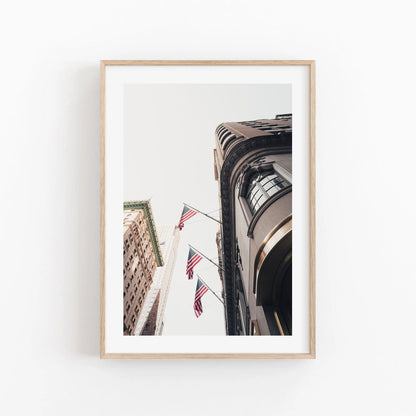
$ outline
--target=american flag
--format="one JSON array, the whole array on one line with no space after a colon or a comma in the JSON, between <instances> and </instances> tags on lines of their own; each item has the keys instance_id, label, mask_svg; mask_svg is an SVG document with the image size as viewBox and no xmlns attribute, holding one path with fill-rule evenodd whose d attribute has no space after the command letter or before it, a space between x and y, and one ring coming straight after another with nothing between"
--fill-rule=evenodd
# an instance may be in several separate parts
<instances>
[{"instance_id":1,"label":"american flag","mask_svg":"<svg viewBox=\"0 0 416 416\"><path fill-rule=\"evenodd\" d=\"M203 313L203 311L201 299L202 297L208 290L207 286L201 282L201 281L198 277L198 280L196 288L194 304L194 311L197 318Z\"/></svg>"},{"instance_id":2,"label":"american flag","mask_svg":"<svg viewBox=\"0 0 416 416\"><path fill-rule=\"evenodd\" d=\"M188 259L186 269L186 273L188 277L188 281L189 280L193 279L193 269L201 260L203 258L190 247L188 255Z\"/></svg>"},{"instance_id":3,"label":"american flag","mask_svg":"<svg viewBox=\"0 0 416 416\"><path fill-rule=\"evenodd\" d=\"M179 221L179 225L178 226L179 230L182 230L184 226L184 222L191 218L192 217L198 213L185 205L184 206L183 211L181 217Z\"/></svg>"}]
</instances>

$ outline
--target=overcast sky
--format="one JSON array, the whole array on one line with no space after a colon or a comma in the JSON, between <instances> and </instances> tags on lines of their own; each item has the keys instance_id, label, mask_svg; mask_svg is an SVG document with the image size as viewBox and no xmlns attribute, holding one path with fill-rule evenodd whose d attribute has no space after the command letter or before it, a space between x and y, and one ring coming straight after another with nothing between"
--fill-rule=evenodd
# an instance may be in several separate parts
<instances>
[{"instance_id":1,"label":"overcast sky","mask_svg":"<svg viewBox=\"0 0 416 416\"><path fill-rule=\"evenodd\" d=\"M291 113L291 85L258 85L242 84L225 85L171 84L126 85L124 100L124 201L150 199L156 224L177 224L185 202L207 213L218 210L218 184L214 178L213 150L215 146L215 128L223 122L244 121L273 117L277 114ZM185 272L189 243L211 258L218 257L215 239L218 224L198 214L187 222L180 234L179 250L164 318L165 326L163 335L225 335L225 329L223 305L209 291L202 299L204 313L197 319L194 314L193 305L197 277L188 282ZM194 269L219 296L221 287L216 267L203 259ZM218 217L218 212L212 214Z\"/></svg>"}]
</instances>

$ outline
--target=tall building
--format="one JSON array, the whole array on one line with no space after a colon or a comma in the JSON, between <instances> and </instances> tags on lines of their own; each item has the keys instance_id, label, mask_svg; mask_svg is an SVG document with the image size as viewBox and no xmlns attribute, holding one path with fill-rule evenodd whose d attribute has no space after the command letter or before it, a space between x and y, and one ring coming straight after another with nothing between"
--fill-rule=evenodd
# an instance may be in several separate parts
<instances>
[{"instance_id":1,"label":"tall building","mask_svg":"<svg viewBox=\"0 0 416 416\"><path fill-rule=\"evenodd\" d=\"M292 114L283 114L271 119L226 123L219 125L216 130L216 147L214 151L215 169L215 177L219 184L219 193L221 212L221 238L217 240L224 270L222 274L225 296L225 314L227 335L292 335Z\"/></svg>"},{"instance_id":2,"label":"tall building","mask_svg":"<svg viewBox=\"0 0 416 416\"><path fill-rule=\"evenodd\" d=\"M136 327L135 335L161 335L163 330L163 319L176 259L179 242L179 231L176 226L161 226L157 228L162 255L165 261L164 267L158 267L153 278L153 282L147 294L143 309Z\"/></svg>"},{"instance_id":3,"label":"tall building","mask_svg":"<svg viewBox=\"0 0 416 416\"><path fill-rule=\"evenodd\" d=\"M124 308L123 327L123 335L134 335L137 324L142 311L146 296L151 286L155 272L157 267L163 266L163 259L156 231L151 208L150 201L132 201L124 203L123 230L123 257L124 261L123 274L123 304Z\"/></svg>"}]
</instances>

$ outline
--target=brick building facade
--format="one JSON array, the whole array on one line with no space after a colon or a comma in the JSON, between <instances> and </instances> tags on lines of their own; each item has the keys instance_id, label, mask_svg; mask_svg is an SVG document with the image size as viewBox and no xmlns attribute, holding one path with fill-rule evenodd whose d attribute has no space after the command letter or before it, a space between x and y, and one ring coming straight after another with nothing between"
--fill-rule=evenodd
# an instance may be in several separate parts
<instances>
[{"instance_id":1,"label":"brick building facade","mask_svg":"<svg viewBox=\"0 0 416 416\"><path fill-rule=\"evenodd\" d=\"M145 299L153 281L153 277L157 267L163 265L163 261L155 229L149 201L137 201L124 203L123 230L123 303L124 307L123 326L123 335L134 335L135 329L140 316Z\"/></svg>"}]
</instances>

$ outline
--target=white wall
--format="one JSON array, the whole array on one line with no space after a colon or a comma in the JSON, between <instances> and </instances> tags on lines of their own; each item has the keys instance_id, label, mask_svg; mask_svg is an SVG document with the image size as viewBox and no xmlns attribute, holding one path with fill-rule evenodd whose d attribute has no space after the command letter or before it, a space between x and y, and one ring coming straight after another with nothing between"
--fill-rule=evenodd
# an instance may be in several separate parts
<instances>
[{"instance_id":1,"label":"white wall","mask_svg":"<svg viewBox=\"0 0 416 416\"><path fill-rule=\"evenodd\" d=\"M251 1L74 1L61 2L40 0L4 3L0 15L1 54L0 103L1 233L0 342L1 366L0 411L6 415L44 415L189 414L212 415L234 414L325 415L375 414L380 415L412 415L416 410L414 399L416 273L415 132L415 28L411 2ZM99 59L139 59L257 59L308 58L317 59L317 210L317 361L99 361Z\"/></svg>"}]
</instances>

